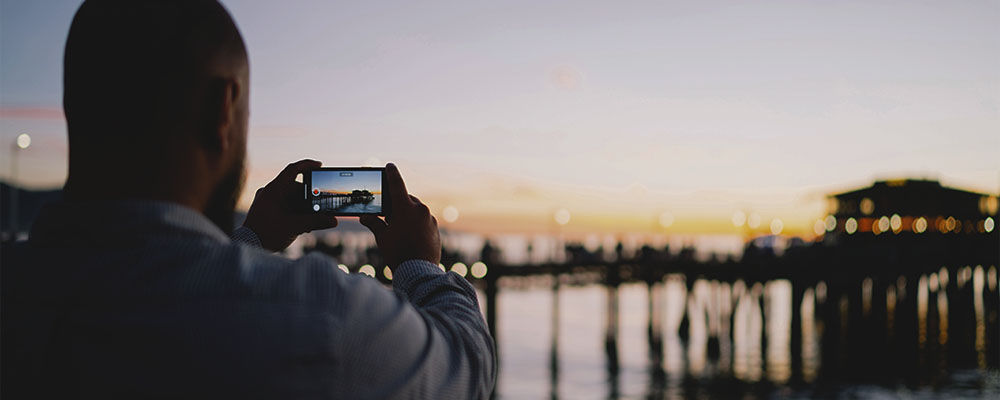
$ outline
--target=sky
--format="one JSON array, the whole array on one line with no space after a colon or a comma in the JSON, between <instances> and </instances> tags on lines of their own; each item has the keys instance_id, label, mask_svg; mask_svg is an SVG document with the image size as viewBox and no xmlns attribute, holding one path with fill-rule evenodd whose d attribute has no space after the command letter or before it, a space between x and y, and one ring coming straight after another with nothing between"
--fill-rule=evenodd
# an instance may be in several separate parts
<instances>
[{"instance_id":1,"label":"sky","mask_svg":"<svg viewBox=\"0 0 1000 400\"><path fill-rule=\"evenodd\" d=\"M323 191L330 191L338 193L350 193L354 190L359 190L363 189L368 190L376 194L381 194L381 171L316 171L312 173L312 186ZM344 176L343 173L349 173L351 176Z\"/></svg>"},{"instance_id":2,"label":"sky","mask_svg":"<svg viewBox=\"0 0 1000 400\"><path fill-rule=\"evenodd\" d=\"M251 67L251 106L248 184L240 205L247 208L254 192L289 162L310 157L332 166L397 164L412 191L438 213L450 209L450 228L479 232L637 232L727 234L742 232L731 223L734 212L759 216L764 233L779 218L786 234L810 234L814 221L824 215L825 195L870 185L874 179L907 177L940 179L945 185L995 194L1000 186L1000 1L623 1L486 1L365 2L225 0L248 45ZM33 187L60 187L66 176L65 124L61 112L61 56L67 30L79 0L0 0L0 140L12 143L19 133L31 133L33 146L17 154L18 182ZM12 163L2 162L2 178L10 180ZM555 214L571 216L564 226L554 223ZM4 159L11 159L12 146L0 146Z\"/></svg>"}]
</instances>

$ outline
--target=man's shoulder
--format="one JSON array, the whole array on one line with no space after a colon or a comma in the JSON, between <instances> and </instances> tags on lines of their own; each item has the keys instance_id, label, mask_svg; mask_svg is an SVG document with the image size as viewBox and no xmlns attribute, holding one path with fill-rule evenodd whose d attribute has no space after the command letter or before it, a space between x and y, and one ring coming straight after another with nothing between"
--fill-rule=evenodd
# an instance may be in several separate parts
<instances>
[{"instance_id":1,"label":"man's shoulder","mask_svg":"<svg viewBox=\"0 0 1000 400\"><path fill-rule=\"evenodd\" d=\"M3 244L4 286L45 287L47 292L64 287L73 287L75 293L84 297L106 297L153 298L160 299L178 297L189 300L210 299L215 302L224 298L278 302L299 302L319 297L343 284L344 273L338 268L335 260L323 254L313 253L294 259L234 242L221 242L186 237L180 238L140 240L130 243L120 243L102 248L61 243L56 244L27 242Z\"/></svg>"}]
</instances>

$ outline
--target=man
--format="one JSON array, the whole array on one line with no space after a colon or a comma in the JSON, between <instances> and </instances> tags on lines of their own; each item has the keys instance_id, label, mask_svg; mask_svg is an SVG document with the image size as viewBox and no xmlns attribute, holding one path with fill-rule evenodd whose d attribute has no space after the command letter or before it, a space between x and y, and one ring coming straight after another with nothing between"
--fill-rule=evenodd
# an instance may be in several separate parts
<instances>
[{"instance_id":1,"label":"man","mask_svg":"<svg viewBox=\"0 0 1000 400\"><path fill-rule=\"evenodd\" d=\"M391 219L364 218L395 278L391 291L366 276L342 274L333 259L313 253L294 261L268 252L286 248L300 233L336 226L335 218L289 212L288 195L298 193L296 175L322 164L307 159L289 165L270 184L258 190L245 222L230 238L233 210L243 182L248 116L248 62L242 38L227 11L214 0L87 0L76 13L67 41L64 64L64 103L69 135L69 172L62 201L48 207L36 221L29 241L3 253L2 397L117 398L487 398L495 379L495 352L472 287L458 275L439 271L440 241L434 217L417 198L409 195L394 164L385 169L393 198Z\"/></svg>"}]
</instances>

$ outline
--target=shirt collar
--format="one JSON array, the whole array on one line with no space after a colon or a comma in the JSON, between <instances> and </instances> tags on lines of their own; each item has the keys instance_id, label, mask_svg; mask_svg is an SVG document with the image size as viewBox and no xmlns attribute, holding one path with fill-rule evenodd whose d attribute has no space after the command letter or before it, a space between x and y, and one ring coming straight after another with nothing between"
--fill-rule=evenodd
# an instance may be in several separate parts
<instances>
[{"instance_id":1,"label":"shirt collar","mask_svg":"<svg viewBox=\"0 0 1000 400\"><path fill-rule=\"evenodd\" d=\"M75 202L61 201L45 206L32 227L29 240L39 242L89 239L94 240L114 240L119 238L141 236L158 232L163 233L198 235L222 242L230 242L229 237L218 227L200 212L176 203L150 200L117 200L94 202Z\"/></svg>"}]
</instances>

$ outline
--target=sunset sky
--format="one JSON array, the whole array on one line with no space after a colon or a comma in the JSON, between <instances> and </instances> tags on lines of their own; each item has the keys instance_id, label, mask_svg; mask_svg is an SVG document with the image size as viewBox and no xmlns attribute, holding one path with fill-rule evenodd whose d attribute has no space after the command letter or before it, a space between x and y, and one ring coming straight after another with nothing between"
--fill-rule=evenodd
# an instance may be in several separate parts
<instances>
[{"instance_id":1,"label":"sunset sky","mask_svg":"<svg viewBox=\"0 0 1000 400\"><path fill-rule=\"evenodd\" d=\"M1000 1L743 1L557 2L541 1L365 2L224 0L247 41L251 65L250 174L241 206L288 162L312 157L332 166L379 165L391 160L399 165L410 189L440 215L448 205L459 212L451 227L476 232L547 232L555 229L553 215L564 208L571 216L566 232L740 233L731 221L735 211L758 215L766 228L773 219L782 219L785 233L811 233L814 220L823 216L825 194L865 186L878 178L925 177L964 189L997 193L1000 180ZM2 179L10 180L12 144L19 133L32 134L32 146L19 154L19 183L38 188L60 187L66 176L65 124L61 112L61 59L68 27L79 0L0 0L0 141Z\"/></svg>"},{"instance_id":2,"label":"sunset sky","mask_svg":"<svg viewBox=\"0 0 1000 400\"><path fill-rule=\"evenodd\" d=\"M311 179L313 188L326 192L330 192L342 194L348 194L355 190L367 190L375 194L381 194L381 185L382 173L379 171L314 171L311 175ZM350 174L348 177L343 174Z\"/></svg>"}]
</instances>

